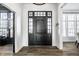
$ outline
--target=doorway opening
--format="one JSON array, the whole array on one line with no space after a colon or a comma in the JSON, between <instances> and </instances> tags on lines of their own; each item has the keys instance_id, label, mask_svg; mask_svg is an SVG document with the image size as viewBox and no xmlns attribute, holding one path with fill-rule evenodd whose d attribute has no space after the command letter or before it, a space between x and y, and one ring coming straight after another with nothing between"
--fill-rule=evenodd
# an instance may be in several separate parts
<instances>
[{"instance_id":1,"label":"doorway opening","mask_svg":"<svg viewBox=\"0 0 79 59\"><path fill-rule=\"evenodd\" d=\"M52 45L52 11L28 11L28 22L29 24L28 25L29 29L28 27L29 34L28 32L29 40L29 46L33 46L32 45L34 46L36 45L37 47L38 45L41 46L45 45L43 46L48 45Z\"/></svg>"},{"instance_id":2,"label":"doorway opening","mask_svg":"<svg viewBox=\"0 0 79 59\"><path fill-rule=\"evenodd\" d=\"M15 54L15 43L14 45L15 37L15 30L14 23L15 17L15 13L7 8L1 4L0 5L0 53L3 55L13 55L14 52Z\"/></svg>"},{"instance_id":3,"label":"doorway opening","mask_svg":"<svg viewBox=\"0 0 79 59\"><path fill-rule=\"evenodd\" d=\"M78 42L75 44L76 41L79 41L79 38L78 39L79 35L78 34L79 33L79 11L77 11L78 10L76 6L78 6L79 4L74 4L74 3L67 3L67 4L64 4L64 6L61 8L62 9L62 21L61 21L61 31L62 31L62 46L63 46L63 49L64 51L68 51L69 54L77 55L75 54L79 50L77 46L78 46ZM72 6L72 8L70 8ZM75 53L72 52L75 52ZM75 6L73 7L73 6ZM76 7L74 8L74 7Z\"/></svg>"}]
</instances>

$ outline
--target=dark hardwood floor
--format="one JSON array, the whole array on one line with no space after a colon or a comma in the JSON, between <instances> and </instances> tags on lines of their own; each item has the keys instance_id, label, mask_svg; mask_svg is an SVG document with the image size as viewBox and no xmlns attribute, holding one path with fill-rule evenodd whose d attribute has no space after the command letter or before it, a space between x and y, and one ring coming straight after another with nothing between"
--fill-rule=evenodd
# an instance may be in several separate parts
<instances>
[{"instance_id":1,"label":"dark hardwood floor","mask_svg":"<svg viewBox=\"0 0 79 59\"><path fill-rule=\"evenodd\" d=\"M5 44L7 45L0 46L0 56L12 56L13 54L13 45L11 44Z\"/></svg>"},{"instance_id":2,"label":"dark hardwood floor","mask_svg":"<svg viewBox=\"0 0 79 59\"><path fill-rule=\"evenodd\" d=\"M36 47L38 46L32 47L24 47L17 53L14 55L21 56L79 56L79 48L76 48L75 44L73 43L64 43L64 46L63 50L60 50L55 47L48 46L44 46L40 47L41 46Z\"/></svg>"},{"instance_id":3,"label":"dark hardwood floor","mask_svg":"<svg viewBox=\"0 0 79 59\"><path fill-rule=\"evenodd\" d=\"M72 56L79 56L79 48L76 47L75 43L71 42L73 43L64 43L63 54L63 55Z\"/></svg>"},{"instance_id":4,"label":"dark hardwood floor","mask_svg":"<svg viewBox=\"0 0 79 59\"><path fill-rule=\"evenodd\" d=\"M79 56L79 47L78 49L75 45L75 43L64 43L64 47L63 50L60 50L55 47L47 46L40 46L42 47L38 46L24 47L17 53L13 55L16 56ZM0 56L12 56L13 54L12 49L12 45L9 44L9 45L0 46Z\"/></svg>"}]
</instances>

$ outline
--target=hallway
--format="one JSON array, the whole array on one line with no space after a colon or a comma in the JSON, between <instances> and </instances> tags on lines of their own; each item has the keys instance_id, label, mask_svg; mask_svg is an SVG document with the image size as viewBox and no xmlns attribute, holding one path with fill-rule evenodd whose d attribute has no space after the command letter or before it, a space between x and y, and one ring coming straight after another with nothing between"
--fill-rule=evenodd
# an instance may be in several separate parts
<instances>
[{"instance_id":1,"label":"hallway","mask_svg":"<svg viewBox=\"0 0 79 59\"><path fill-rule=\"evenodd\" d=\"M79 50L78 47L77 49L74 43L64 43L64 47L63 51L59 50L55 47L24 47L17 53L14 55L23 56L79 56L79 52L78 54Z\"/></svg>"},{"instance_id":2,"label":"hallway","mask_svg":"<svg viewBox=\"0 0 79 59\"><path fill-rule=\"evenodd\" d=\"M13 55L11 54L15 53L15 55L22 56L27 55L25 56L30 55L28 56L32 55L37 56L37 55L41 56L45 55L46 56L64 56L79 55L79 50L76 46L74 42L77 41L78 41L77 44L79 44L79 11L76 10L79 10L78 6L79 4L79 3L77 4L65 3L61 4L63 3L43 3L45 4L41 3L42 4L38 3L14 3L10 4L2 3L0 8L1 9L0 12L0 38L1 44L9 42L9 43L13 42L12 45L13 43L13 48L11 48L11 45L6 45L2 47L1 45L0 50L0 55ZM64 43L64 47L63 44L63 42L72 42L70 43ZM12 53L13 52L8 52L10 51L9 50L14 52ZM71 8L69 7L74 6ZM76 6L78 7L75 7ZM14 50L11 50L12 49Z\"/></svg>"}]
</instances>

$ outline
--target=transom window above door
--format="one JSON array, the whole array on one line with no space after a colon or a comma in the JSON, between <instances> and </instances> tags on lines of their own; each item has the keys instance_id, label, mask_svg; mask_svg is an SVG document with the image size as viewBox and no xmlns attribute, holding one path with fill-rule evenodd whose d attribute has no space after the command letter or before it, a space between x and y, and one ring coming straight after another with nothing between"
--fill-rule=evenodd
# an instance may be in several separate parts
<instances>
[{"instance_id":1,"label":"transom window above door","mask_svg":"<svg viewBox=\"0 0 79 59\"><path fill-rule=\"evenodd\" d=\"M36 12L35 11L34 16L46 16L46 12Z\"/></svg>"},{"instance_id":2,"label":"transom window above door","mask_svg":"<svg viewBox=\"0 0 79 59\"><path fill-rule=\"evenodd\" d=\"M46 16L51 17L52 15L51 11L29 11L29 15L30 17L37 16Z\"/></svg>"}]
</instances>

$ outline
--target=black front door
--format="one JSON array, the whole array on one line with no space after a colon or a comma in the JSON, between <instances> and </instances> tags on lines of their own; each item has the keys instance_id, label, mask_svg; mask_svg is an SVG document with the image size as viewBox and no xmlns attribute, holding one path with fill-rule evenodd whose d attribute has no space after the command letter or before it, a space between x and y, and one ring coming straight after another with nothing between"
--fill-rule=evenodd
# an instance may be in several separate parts
<instances>
[{"instance_id":1,"label":"black front door","mask_svg":"<svg viewBox=\"0 0 79 59\"><path fill-rule=\"evenodd\" d=\"M46 22L47 22L45 17L36 17L34 20L34 29L33 27L34 31L34 43L32 44L39 45L46 45L47 43L47 26Z\"/></svg>"},{"instance_id":2,"label":"black front door","mask_svg":"<svg viewBox=\"0 0 79 59\"><path fill-rule=\"evenodd\" d=\"M52 43L52 37L51 33L48 32L48 28L50 30L48 27L48 19L52 18L51 17L49 18L45 16L47 15L41 16L34 16L34 12L32 16L32 14L31 12L31 16L29 18L29 45L51 45ZM39 12L39 14L40 14L40 13Z\"/></svg>"}]
</instances>

